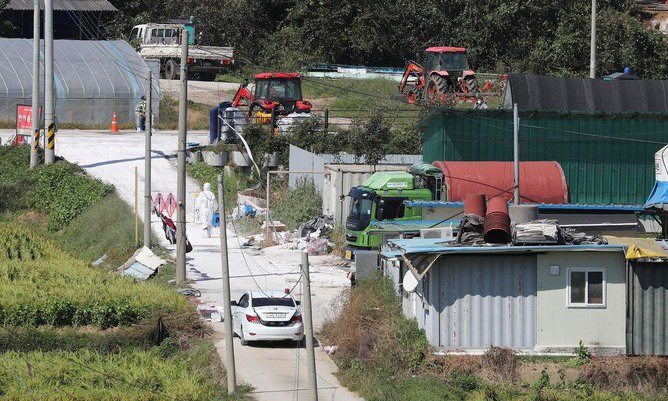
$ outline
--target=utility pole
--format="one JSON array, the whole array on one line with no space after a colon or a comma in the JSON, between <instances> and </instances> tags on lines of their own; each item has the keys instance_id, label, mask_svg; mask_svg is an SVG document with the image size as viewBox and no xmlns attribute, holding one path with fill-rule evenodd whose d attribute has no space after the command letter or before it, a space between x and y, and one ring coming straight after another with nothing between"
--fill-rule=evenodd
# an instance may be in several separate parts
<instances>
[{"instance_id":1,"label":"utility pole","mask_svg":"<svg viewBox=\"0 0 668 401\"><path fill-rule=\"evenodd\" d=\"M32 104L32 135L31 133L32 139L30 159L30 169L34 169L38 163L38 156L40 127L39 104L39 97L40 93L39 88L39 74L40 70L39 66L40 44L40 0L34 0L34 10L33 49Z\"/></svg>"},{"instance_id":2,"label":"utility pole","mask_svg":"<svg viewBox=\"0 0 668 401\"><path fill-rule=\"evenodd\" d=\"M184 29L181 36L180 89L178 130L177 189L177 250L176 273L176 284L186 281L186 209L186 165L185 161L187 120L187 66L188 44L188 31Z\"/></svg>"},{"instance_id":3,"label":"utility pole","mask_svg":"<svg viewBox=\"0 0 668 401\"><path fill-rule=\"evenodd\" d=\"M270 237L270 218L269 214L270 206L270 171L267 166L266 189L266 196L265 227L265 237L268 241Z\"/></svg>"},{"instance_id":4,"label":"utility pole","mask_svg":"<svg viewBox=\"0 0 668 401\"><path fill-rule=\"evenodd\" d=\"M308 257L308 253L305 249L302 253L301 271L302 275L302 289L303 305L302 312L304 325L308 379L309 399L312 401L318 401L317 384L314 344L312 310L309 264Z\"/></svg>"},{"instance_id":5,"label":"utility pole","mask_svg":"<svg viewBox=\"0 0 668 401\"><path fill-rule=\"evenodd\" d=\"M520 127L520 120L517 103L513 103L513 112L514 134L513 140L514 142L514 204L519 206L520 202L520 191L519 187L520 183L520 147L519 143Z\"/></svg>"},{"instance_id":6,"label":"utility pole","mask_svg":"<svg viewBox=\"0 0 668 401\"><path fill-rule=\"evenodd\" d=\"M596 76L596 28L597 6L597 0L591 0L591 28L590 59L590 78L594 79Z\"/></svg>"},{"instance_id":7,"label":"utility pole","mask_svg":"<svg viewBox=\"0 0 668 401\"><path fill-rule=\"evenodd\" d=\"M151 211L152 207L151 180L151 155L152 115L152 73L149 69L147 80L147 119L145 137L145 152L144 193L144 237L143 242L144 246L150 248L151 244Z\"/></svg>"},{"instance_id":8,"label":"utility pole","mask_svg":"<svg viewBox=\"0 0 668 401\"><path fill-rule=\"evenodd\" d=\"M236 390L236 374L234 354L233 329L232 326L231 299L228 259L228 255L226 231L226 225L225 202L223 182L223 175L219 173L218 179L219 224L220 234L222 276L223 292L224 324L226 348L226 358L225 365L227 378L228 394L233 394Z\"/></svg>"},{"instance_id":9,"label":"utility pole","mask_svg":"<svg viewBox=\"0 0 668 401\"><path fill-rule=\"evenodd\" d=\"M44 0L45 10L44 24L45 42L45 111L46 140L45 147L45 164L52 164L55 160L55 129L54 108L55 104L54 95L54 86L53 81L54 77L53 60L53 0Z\"/></svg>"}]
</instances>

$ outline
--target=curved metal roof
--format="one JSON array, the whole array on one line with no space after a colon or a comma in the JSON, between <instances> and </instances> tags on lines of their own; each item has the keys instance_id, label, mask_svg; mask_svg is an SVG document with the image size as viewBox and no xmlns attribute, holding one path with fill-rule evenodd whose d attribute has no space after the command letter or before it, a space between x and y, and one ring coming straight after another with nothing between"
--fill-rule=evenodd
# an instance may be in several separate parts
<instances>
[{"instance_id":1,"label":"curved metal roof","mask_svg":"<svg viewBox=\"0 0 668 401\"><path fill-rule=\"evenodd\" d=\"M108 0L53 0L53 9L56 11L118 11ZM5 8L9 10L33 10L33 0L10 0ZM41 9L44 9L44 1L40 0Z\"/></svg>"},{"instance_id":2,"label":"curved metal roof","mask_svg":"<svg viewBox=\"0 0 668 401\"><path fill-rule=\"evenodd\" d=\"M127 42L121 40L110 41L54 40L54 86L56 101L56 113L60 112L63 121L95 121L98 113L117 112L123 121L134 118L134 105L145 92L146 78L150 67ZM30 104L32 93L32 39L6 39L0 39L0 119L14 120L14 109L16 104ZM43 65L40 72L40 90L42 98L44 91ZM160 97L159 87L156 79L153 91L156 100ZM104 116L103 121L107 120L109 116ZM42 56L44 43L42 40ZM121 117L127 113L127 118Z\"/></svg>"}]
</instances>

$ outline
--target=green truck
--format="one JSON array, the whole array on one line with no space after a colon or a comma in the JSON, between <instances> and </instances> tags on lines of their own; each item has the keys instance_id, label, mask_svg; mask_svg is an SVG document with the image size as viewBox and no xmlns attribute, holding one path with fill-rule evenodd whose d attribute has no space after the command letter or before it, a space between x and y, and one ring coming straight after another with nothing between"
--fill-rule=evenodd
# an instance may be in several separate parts
<instances>
[{"instance_id":1,"label":"green truck","mask_svg":"<svg viewBox=\"0 0 668 401\"><path fill-rule=\"evenodd\" d=\"M352 201L349 214L346 221L346 241L345 260L354 260L355 251L359 249L367 250L380 248L383 232L375 228L378 223L389 222L401 223L418 222L422 220L422 209L417 207L409 208L404 206L404 201L420 201L441 200L443 176L440 170L432 165L422 163L411 166L410 171L390 171L376 172L359 186L351 189L348 195ZM416 230L413 225L411 229Z\"/></svg>"}]
</instances>

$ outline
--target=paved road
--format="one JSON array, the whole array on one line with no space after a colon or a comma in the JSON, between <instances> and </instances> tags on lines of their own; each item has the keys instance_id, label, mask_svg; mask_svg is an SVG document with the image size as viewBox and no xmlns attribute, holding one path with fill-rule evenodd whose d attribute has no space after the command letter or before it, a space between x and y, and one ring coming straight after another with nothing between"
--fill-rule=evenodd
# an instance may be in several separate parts
<instances>
[{"instance_id":1,"label":"paved road","mask_svg":"<svg viewBox=\"0 0 668 401\"><path fill-rule=\"evenodd\" d=\"M56 151L58 155L79 164L90 174L116 186L119 195L129 204L134 205L134 167L138 167L140 178L139 189L143 189L144 137L140 134L129 132L114 135L87 131L63 130L58 135ZM256 399L272 401L306 399L307 376L304 350L288 346L270 346L242 347L235 338L235 352L239 381L254 386ZM236 300L246 290L258 288L276 290L293 287L298 277L299 252L279 246L259 251L243 250L239 247L242 240L228 229L228 241L232 296ZM218 304L222 301L220 258L220 238L201 238L201 228L190 223L187 227L188 237L195 249L188 256L188 278L194 280L193 286L201 290L203 301ZM349 286L343 271L335 267L335 260L330 256L310 257L315 324L317 329L332 314L340 300L339 293ZM168 160L166 156L174 156L177 145L175 133L158 133L153 136L152 193L176 193L176 178L175 159ZM322 345L317 352L317 364L320 400L356 400L360 399L339 385L332 373L336 371L335 365L322 351ZM194 194L200 191L195 180L187 179L187 219L192 223ZM218 333L216 345L221 354L225 352L222 323L212 324ZM191 134L188 141L206 140L206 134ZM161 234L161 224L156 220L151 223L154 231ZM10 136L9 131L0 131L0 136L4 141ZM301 293L298 285L294 296L300 297ZM166 245L168 249L175 251L173 246ZM164 244L164 236L160 236Z\"/></svg>"}]
</instances>

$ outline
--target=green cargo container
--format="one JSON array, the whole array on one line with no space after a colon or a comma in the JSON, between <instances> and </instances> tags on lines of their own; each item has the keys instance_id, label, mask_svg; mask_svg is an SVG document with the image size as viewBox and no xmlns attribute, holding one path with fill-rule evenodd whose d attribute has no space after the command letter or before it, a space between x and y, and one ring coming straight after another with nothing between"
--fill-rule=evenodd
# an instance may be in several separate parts
<instances>
[{"instance_id":1,"label":"green cargo container","mask_svg":"<svg viewBox=\"0 0 668 401\"><path fill-rule=\"evenodd\" d=\"M654 184L654 155L668 140L668 116L628 114L569 114L545 112L521 112L520 159L524 161L558 161L563 168L567 181L571 203L590 204L644 204ZM513 161L513 134L512 111L487 110L483 111L444 110L435 112L424 120L423 145L423 155L426 162L447 160L460 161Z\"/></svg>"}]
</instances>

